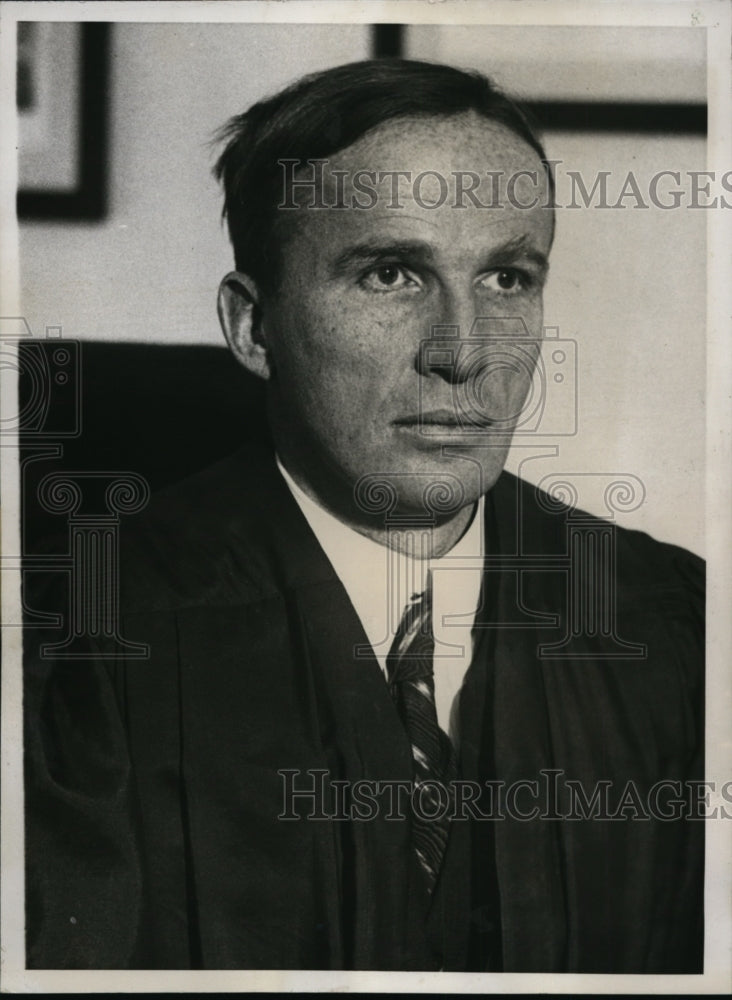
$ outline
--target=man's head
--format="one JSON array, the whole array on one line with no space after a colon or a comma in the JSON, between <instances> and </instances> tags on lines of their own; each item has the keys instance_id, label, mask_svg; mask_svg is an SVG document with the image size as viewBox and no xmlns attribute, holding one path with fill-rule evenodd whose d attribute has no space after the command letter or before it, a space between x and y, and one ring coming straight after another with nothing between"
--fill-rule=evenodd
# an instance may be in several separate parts
<instances>
[{"instance_id":1,"label":"man's head","mask_svg":"<svg viewBox=\"0 0 732 1000\"><path fill-rule=\"evenodd\" d=\"M223 280L218 307L228 342L244 366L268 381L269 414L277 448L290 471L310 493L340 514L353 518L354 489L362 477L378 474L396 483L403 509L422 509L425 485L447 477L459 482L466 506L493 484L504 464L511 432L527 391L542 329L541 298L552 234L551 188L542 149L521 112L484 77L437 65L392 60L352 64L312 76L231 121L222 134L227 144L216 168L226 191L225 208L238 269Z\"/></svg>"}]
</instances>

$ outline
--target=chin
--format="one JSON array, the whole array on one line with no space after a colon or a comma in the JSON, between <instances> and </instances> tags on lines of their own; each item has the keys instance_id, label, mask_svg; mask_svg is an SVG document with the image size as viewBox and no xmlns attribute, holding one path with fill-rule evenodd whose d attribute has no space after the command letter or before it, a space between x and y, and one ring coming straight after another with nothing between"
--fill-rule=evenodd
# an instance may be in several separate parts
<instances>
[{"instance_id":1,"label":"chin","mask_svg":"<svg viewBox=\"0 0 732 1000\"><path fill-rule=\"evenodd\" d=\"M465 491L474 500L492 488L503 470L508 456L509 444L487 444L470 447L444 447L438 455L427 457L423 455L410 467L424 475L432 475L437 481L442 477L457 478Z\"/></svg>"},{"instance_id":2,"label":"chin","mask_svg":"<svg viewBox=\"0 0 732 1000\"><path fill-rule=\"evenodd\" d=\"M449 454L445 451L431 456L424 454L405 456L398 461L382 464L382 470L359 477L354 489L354 500L363 513L380 516L399 516L412 515L418 519L426 517L441 522L452 518L462 509L473 504L494 485L503 468L508 450L504 448L487 462L484 448L475 454L468 452Z\"/></svg>"}]
</instances>

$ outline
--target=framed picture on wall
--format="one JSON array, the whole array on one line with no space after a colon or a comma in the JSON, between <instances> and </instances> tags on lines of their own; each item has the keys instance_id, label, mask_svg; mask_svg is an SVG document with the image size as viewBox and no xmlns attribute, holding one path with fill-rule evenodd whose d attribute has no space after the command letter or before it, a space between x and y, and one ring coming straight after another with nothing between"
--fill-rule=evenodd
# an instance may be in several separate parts
<instances>
[{"instance_id":1,"label":"framed picture on wall","mask_svg":"<svg viewBox=\"0 0 732 1000\"><path fill-rule=\"evenodd\" d=\"M104 218L107 204L107 121L109 25L104 23L42 22L25 21L18 24L17 71L17 95L19 142L18 216L22 219L94 220Z\"/></svg>"}]
</instances>

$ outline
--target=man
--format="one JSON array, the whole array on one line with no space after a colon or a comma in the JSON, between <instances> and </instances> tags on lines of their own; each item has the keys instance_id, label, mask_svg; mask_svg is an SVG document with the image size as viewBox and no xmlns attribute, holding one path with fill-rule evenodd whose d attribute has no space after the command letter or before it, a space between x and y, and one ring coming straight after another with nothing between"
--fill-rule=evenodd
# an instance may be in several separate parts
<instances>
[{"instance_id":1,"label":"man","mask_svg":"<svg viewBox=\"0 0 732 1000\"><path fill-rule=\"evenodd\" d=\"M230 349L265 384L271 438L156 496L122 534L120 635L149 647L148 660L125 659L107 638L89 638L89 653L58 663L30 652L27 671L28 964L35 967L293 968L619 972L700 972L702 935L702 829L684 795L702 772L702 565L690 554L574 512L502 471L514 427L520 421L542 335L542 293L555 226L543 151L521 112L483 77L424 63L378 60L341 67L305 79L229 123L218 168L237 267L220 284L219 314ZM572 555L580 522L589 548L579 576Z\"/></svg>"}]
</instances>

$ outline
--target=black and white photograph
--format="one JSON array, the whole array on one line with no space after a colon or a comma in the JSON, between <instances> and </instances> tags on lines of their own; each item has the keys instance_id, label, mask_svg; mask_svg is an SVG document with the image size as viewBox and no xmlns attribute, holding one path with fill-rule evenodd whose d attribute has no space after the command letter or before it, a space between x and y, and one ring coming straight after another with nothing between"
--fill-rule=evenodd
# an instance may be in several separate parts
<instances>
[{"instance_id":1,"label":"black and white photograph","mask_svg":"<svg viewBox=\"0 0 732 1000\"><path fill-rule=\"evenodd\" d=\"M2 283L0 290L2 513L2 989L13 992L726 992L732 984L732 703L729 575L732 497L730 306L730 7L722 2L637 3L295 2L2 4Z\"/></svg>"}]
</instances>

